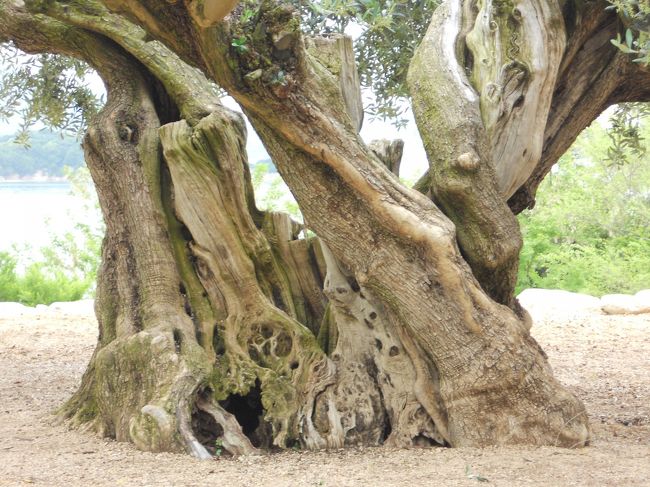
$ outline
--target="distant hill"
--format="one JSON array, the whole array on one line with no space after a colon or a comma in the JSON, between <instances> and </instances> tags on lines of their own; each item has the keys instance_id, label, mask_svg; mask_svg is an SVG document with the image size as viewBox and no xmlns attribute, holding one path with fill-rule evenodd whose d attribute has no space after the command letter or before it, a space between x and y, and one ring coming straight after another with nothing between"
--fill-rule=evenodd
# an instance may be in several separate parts
<instances>
[{"instance_id":1,"label":"distant hill","mask_svg":"<svg viewBox=\"0 0 650 487\"><path fill-rule=\"evenodd\" d=\"M63 168L67 166L77 168L84 165L83 153L79 141L72 137L62 137L57 133L45 130L32 132L30 136L30 147L26 148L19 144L14 143L14 135L0 136L0 178L6 179L21 178L27 178L38 173L51 177L60 177L64 175Z\"/></svg>"},{"instance_id":2,"label":"distant hill","mask_svg":"<svg viewBox=\"0 0 650 487\"><path fill-rule=\"evenodd\" d=\"M0 136L0 179L27 179L36 175L51 177L64 177L64 167L68 166L75 169L84 165L83 152L79 141L72 137L62 137L57 133L45 130L32 132L30 136L30 148L15 143L13 135ZM271 160L267 159L251 163L252 168L260 164L266 165L269 173L276 173L277 171Z\"/></svg>"}]
</instances>

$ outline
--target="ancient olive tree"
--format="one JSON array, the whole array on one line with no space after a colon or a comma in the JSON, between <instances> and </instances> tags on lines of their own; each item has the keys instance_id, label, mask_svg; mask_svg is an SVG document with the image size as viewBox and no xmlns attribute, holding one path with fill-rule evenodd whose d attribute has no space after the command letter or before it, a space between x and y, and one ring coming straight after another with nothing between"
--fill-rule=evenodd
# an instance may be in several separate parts
<instances>
[{"instance_id":1,"label":"ancient olive tree","mask_svg":"<svg viewBox=\"0 0 650 487\"><path fill-rule=\"evenodd\" d=\"M437 8L407 70L394 71L406 83L431 167L414 189L403 186L395 175L402 150L399 143L380 142L366 146L358 135L363 115L351 40L336 34L316 35L334 17L307 12L306 2L193 0L4 1L0 1L0 37L26 52L63 54L85 61L101 75L108 92L107 104L89 123L83 146L107 225L96 302L100 331L98 344L77 393L62 407L62 416L148 451L183 451L209 458L217 440L232 455L272 446L322 448L359 444L479 446L521 443L578 446L589 442L588 421L582 402L555 380L544 354L530 334L530 318L513 297L521 239L515 214L534 203L536 187L580 131L610 104L650 99L648 68L610 43L627 25L604 1L448 0ZM219 103L224 90L237 101L263 141L304 215L304 226L281 214L257 210L245 153L245 128L241 116ZM419 15L433 3L378 1L380 15L399 4L402 16Z\"/></svg>"}]
</instances>

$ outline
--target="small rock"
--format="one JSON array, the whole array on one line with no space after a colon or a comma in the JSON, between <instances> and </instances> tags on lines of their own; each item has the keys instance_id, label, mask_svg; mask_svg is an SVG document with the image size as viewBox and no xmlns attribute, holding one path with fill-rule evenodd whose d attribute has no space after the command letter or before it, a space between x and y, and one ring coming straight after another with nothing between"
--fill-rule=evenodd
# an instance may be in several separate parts
<instances>
[{"instance_id":1,"label":"small rock","mask_svg":"<svg viewBox=\"0 0 650 487\"><path fill-rule=\"evenodd\" d=\"M601 298L601 308L604 313L612 315L633 315L645 313L650 313L650 290L644 290L646 291L641 291L635 295L616 294L606 295Z\"/></svg>"},{"instance_id":2,"label":"small rock","mask_svg":"<svg viewBox=\"0 0 650 487\"><path fill-rule=\"evenodd\" d=\"M643 306L647 308L650 308L650 289L645 289L647 290L642 290L638 292L635 294L635 298L639 304L640 303L642 307Z\"/></svg>"},{"instance_id":3,"label":"small rock","mask_svg":"<svg viewBox=\"0 0 650 487\"><path fill-rule=\"evenodd\" d=\"M536 321L541 316L556 313L577 313L583 311L596 311L600 309L601 303L598 298L584 294L574 293L561 290L535 289L526 289L520 293L517 297L520 303L532 316Z\"/></svg>"}]
</instances>

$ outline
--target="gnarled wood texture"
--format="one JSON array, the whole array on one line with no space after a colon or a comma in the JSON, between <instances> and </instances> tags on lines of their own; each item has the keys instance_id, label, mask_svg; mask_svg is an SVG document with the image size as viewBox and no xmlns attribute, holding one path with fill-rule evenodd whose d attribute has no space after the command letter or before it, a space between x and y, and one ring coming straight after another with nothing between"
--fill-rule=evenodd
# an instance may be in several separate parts
<instances>
[{"instance_id":1,"label":"gnarled wood texture","mask_svg":"<svg viewBox=\"0 0 650 487\"><path fill-rule=\"evenodd\" d=\"M491 136L484 124L480 97L471 84L459 59L465 48L458 36L471 20L466 18L459 2L446 2L435 11L429 30L416 52L409 71L409 83L412 94L414 114L423 139L429 162L430 193L433 199L456 225L459 244L465 258L484 289L496 301L515 308L514 290L522 241L517 221L507 205L497 181ZM482 73L483 78L489 78L489 73Z\"/></svg>"},{"instance_id":2,"label":"gnarled wood texture","mask_svg":"<svg viewBox=\"0 0 650 487\"><path fill-rule=\"evenodd\" d=\"M585 120L593 113L586 109L574 115L564 106L592 92L573 87L572 80L592 79L587 63L598 29L610 29L611 14L596 14L595 6L530 0L465 2L448 1L436 12L427 35L409 73L415 111L430 162L429 197L403 186L396 176L402 145L383 142L366 147L357 134L364 117L349 39L305 39L293 8L267 0L250 17L239 8L210 17L201 2L94 0L81 5L65 2L27 2L30 10L0 0L1 34L31 52L52 49L88 60L105 77L110 101L89 131L85 148L108 226L97 304L102 336L78 393L63 407L65 415L146 450L182 450L207 459L218 441L232 454L252 453L270 445L320 448L359 443L467 445L477 446L520 443L577 446L588 442L587 418L582 403L555 380L543 354L529 332L530 322L512 296L521 239L511 205L534 192L536 179L570 137L560 133L560 120ZM245 130L240 116L220 105L211 79L233 96L248 115L301 208L306 224L322 240L298 238L305 228L282 214L260 212L255 206L245 153ZM612 65L599 58L602 72L614 76ZM615 90L601 100L616 99Z\"/></svg>"}]
</instances>

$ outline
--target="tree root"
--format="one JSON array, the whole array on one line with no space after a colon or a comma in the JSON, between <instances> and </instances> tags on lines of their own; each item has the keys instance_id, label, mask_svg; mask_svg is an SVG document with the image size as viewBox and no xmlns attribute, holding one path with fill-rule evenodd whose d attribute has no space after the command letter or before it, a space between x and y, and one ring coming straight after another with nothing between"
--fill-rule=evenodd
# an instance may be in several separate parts
<instances>
[{"instance_id":1,"label":"tree root","mask_svg":"<svg viewBox=\"0 0 650 487\"><path fill-rule=\"evenodd\" d=\"M195 403L198 408L212 416L217 423L222 427L224 432L221 439L224 448L234 456L259 453L259 450L253 446L249 439L244 434L240 425L234 416L226 411L217 403L212 399L201 394Z\"/></svg>"}]
</instances>

